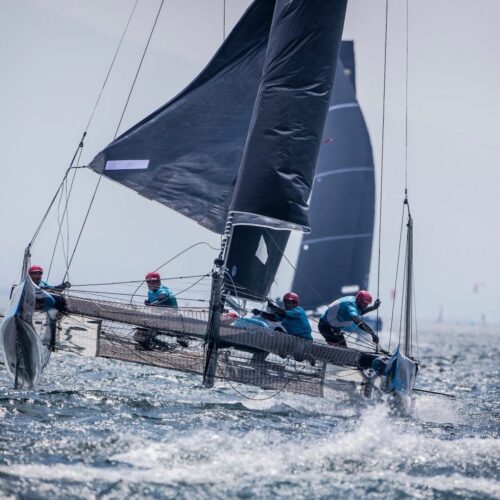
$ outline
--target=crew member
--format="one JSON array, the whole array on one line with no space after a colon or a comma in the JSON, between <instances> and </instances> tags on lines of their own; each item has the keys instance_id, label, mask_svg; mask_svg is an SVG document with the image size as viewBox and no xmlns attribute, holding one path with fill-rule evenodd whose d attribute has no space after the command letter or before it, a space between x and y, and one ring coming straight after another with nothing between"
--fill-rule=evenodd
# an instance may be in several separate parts
<instances>
[{"instance_id":1,"label":"crew member","mask_svg":"<svg viewBox=\"0 0 500 500\"><path fill-rule=\"evenodd\" d=\"M43 272L44 272L42 267L38 265L33 265L28 270L28 275L36 286L40 288L44 292L36 291L36 309L48 309L55 308L59 310L64 309L65 305L61 292L70 287L72 285L67 281L55 286L48 284L46 281L42 280Z\"/></svg>"},{"instance_id":2,"label":"crew member","mask_svg":"<svg viewBox=\"0 0 500 500\"><path fill-rule=\"evenodd\" d=\"M354 296L346 296L338 299L331 303L320 319L318 325L319 331L326 340L328 344L346 347L346 341L341 328L349 326L353 323L362 330L371 335L374 342L378 345L379 339L377 335L366 323L362 321L361 316L379 308L381 302L378 298L372 306L370 306L373 299L371 294L367 291L361 290Z\"/></svg>"},{"instance_id":3,"label":"crew member","mask_svg":"<svg viewBox=\"0 0 500 500\"><path fill-rule=\"evenodd\" d=\"M312 340L311 327L306 314L303 308L299 306L299 298L297 294L293 292L288 292L283 297L284 310L270 301L268 303L270 312L255 310L251 311L255 314L259 314L265 319L273 321L280 321L287 333L296 336L310 340Z\"/></svg>"},{"instance_id":4,"label":"crew member","mask_svg":"<svg viewBox=\"0 0 500 500\"><path fill-rule=\"evenodd\" d=\"M149 272L145 278L149 290L148 293L148 297L144 303L149 306L178 308L176 297L173 292L165 286L161 284L160 274L156 272Z\"/></svg>"}]
</instances>

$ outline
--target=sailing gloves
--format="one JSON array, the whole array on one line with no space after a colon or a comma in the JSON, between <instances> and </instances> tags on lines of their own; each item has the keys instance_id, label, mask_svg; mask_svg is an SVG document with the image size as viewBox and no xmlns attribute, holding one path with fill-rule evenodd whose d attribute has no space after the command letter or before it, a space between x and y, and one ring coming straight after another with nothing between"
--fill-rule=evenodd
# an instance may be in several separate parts
<instances>
[{"instance_id":1,"label":"sailing gloves","mask_svg":"<svg viewBox=\"0 0 500 500\"><path fill-rule=\"evenodd\" d=\"M54 290L62 292L62 291L71 287L71 283L68 281L66 281L52 288L54 289Z\"/></svg>"},{"instance_id":2,"label":"sailing gloves","mask_svg":"<svg viewBox=\"0 0 500 500\"><path fill-rule=\"evenodd\" d=\"M376 333L372 333L372 338L374 343L377 344L379 343L379 338L377 334Z\"/></svg>"}]
</instances>

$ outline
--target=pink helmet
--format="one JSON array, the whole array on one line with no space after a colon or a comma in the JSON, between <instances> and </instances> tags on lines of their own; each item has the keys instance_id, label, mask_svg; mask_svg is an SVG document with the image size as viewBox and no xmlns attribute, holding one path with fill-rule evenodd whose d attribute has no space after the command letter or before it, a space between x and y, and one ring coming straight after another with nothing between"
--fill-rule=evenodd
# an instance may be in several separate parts
<instances>
[{"instance_id":1,"label":"pink helmet","mask_svg":"<svg viewBox=\"0 0 500 500\"><path fill-rule=\"evenodd\" d=\"M356 302L361 308L366 307L371 303L373 299L371 294L368 291L364 290L360 290L356 295Z\"/></svg>"},{"instance_id":2,"label":"pink helmet","mask_svg":"<svg viewBox=\"0 0 500 500\"><path fill-rule=\"evenodd\" d=\"M148 281L151 280L160 281L160 274L156 272L150 272L148 273L147 274L145 278L147 282Z\"/></svg>"},{"instance_id":3,"label":"pink helmet","mask_svg":"<svg viewBox=\"0 0 500 500\"><path fill-rule=\"evenodd\" d=\"M292 292L287 292L283 297L283 302L288 301L294 302L296 306L297 305L299 304L299 297L296 293Z\"/></svg>"},{"instance_id":4,"label":"pink helmet","mask_svg":"<svg viewBox=\"0 0 500 500\"><path fill-rule=\"evenodd\" d=\"M43 268L41 266L37 265L32 265L28 270L28 272L29 274L37 272L42 273L43 273Z\"/></svg>"}]
</instances>

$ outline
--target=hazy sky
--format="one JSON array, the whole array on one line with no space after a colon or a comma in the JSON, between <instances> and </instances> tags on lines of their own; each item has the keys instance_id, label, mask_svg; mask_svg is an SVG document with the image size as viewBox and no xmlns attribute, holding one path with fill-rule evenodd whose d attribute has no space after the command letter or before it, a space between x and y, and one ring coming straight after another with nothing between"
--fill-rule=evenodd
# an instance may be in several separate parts
<instances>
[{"instance_id":1,"label":"hazy sky","mask_svg":"<svg viewBox=\"0 0 500 500\"><path fill-rule=\"evenodd\" d=\"M419 319L435 319L442 305L445 319L479 321L483 313L489 322L500 322L497 300L500 296L499 231L497 209L500 187L500 35L498 31L499 0L410 0L409 79L408 116L408 159L410 200L415 221L416 302ZM92 109L134 0L0 0L0 190L1 196L0 293L4 300L11 283L18 279L23 252L67 168ZM109 181L104 179L71 271L72 280L79 282L137 279L192 243L203 240L217 245L220 238L192 222ZM222 0L166 0L160 18L122 126L122 131L173 97L204 67L222 41ZM404 183L405 41L405 0L390 0L387 72L387 104L384 167L380 295L384 305L383 317L389 314L389 292L393 286ZM343 38L355 40L358 97L366 117L373 144L379 186L381 139L385 0L350 0ZM85 164L111 140L160 0L141 0L90 129L80 164ZM201 246L164 271L171 276L209 271L215 253ZM98 177L83 169L78 174L74 197L82 209L71 209L73 239ZM48 263L55 224L54 219L33 252L33 263ZM250 2L246 0L227 0L226 29L230 29ZM283 293L291 281L291 269L285 264L279 272L275 293ZM377 244L375 240L370 289L376 291ZM296 259L298 235L286 251L292 260ZM61 258L53 280L64 269Z\"/></svg>"}]
</instances>

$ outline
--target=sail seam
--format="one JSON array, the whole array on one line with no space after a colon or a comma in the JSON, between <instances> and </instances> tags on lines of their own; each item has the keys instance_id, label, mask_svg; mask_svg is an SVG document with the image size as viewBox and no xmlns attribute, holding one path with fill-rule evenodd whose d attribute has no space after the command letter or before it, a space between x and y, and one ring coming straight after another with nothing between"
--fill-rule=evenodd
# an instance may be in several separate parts
<instances>
[{"instance_id":1,"label":"sail seam","mask_svg":"<svg viewBox=\"0 0 500 500\"><path fill-rule=\"evenodd\" d=\"M359 104L356 102L349 102L351 103L346 103L334 105L329 107L329 111L334 111L342 109L351 108L359 108Z\"/></svg>"},{"instance_id":2,"label":"sail seam","mask_svg":"<svg viewBox=\"0 0 500 500\"><path fill-rule=\"evenodd\" d=\"M330 175L349 173L356 172L374 171L374 167L370 167L362 167L346 168L331 170L329 171L316 174L315 179Z\"/></svg>"},{"instance_id":3,"label":"sail seam","mask_svg":"<svg viewBox=\"0 0 500 500\"><path fill-rule=\"evenodd\" d=\"M308 244L307 245L321 242L339 240L350 239L361 238L372 237L372 233L361 233L359 234L355 234L341 235L326 237L319 238L308 240L304 240L303 245Z\"/></svg>"}]
</instances>

